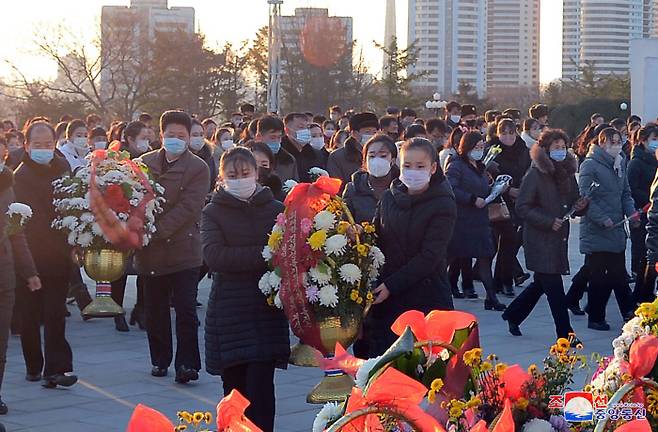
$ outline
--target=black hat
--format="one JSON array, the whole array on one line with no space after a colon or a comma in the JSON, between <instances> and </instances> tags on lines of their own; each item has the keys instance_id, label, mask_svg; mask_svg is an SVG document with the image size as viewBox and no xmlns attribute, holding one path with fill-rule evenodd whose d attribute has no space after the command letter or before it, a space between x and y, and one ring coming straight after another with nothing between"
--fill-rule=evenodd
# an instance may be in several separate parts
<instances>
[{"instance_id":1,"label":"black hat","mask_svg":"<svg viewBox=\"0 0 658 432\"><path fill-rule=\"evenodd\" d=\"M400 109L398 107L394 106L390 106L386 108L386 113L390 115L397 115L400 111Z\"/></svg>"},{"instance_id":2,"label":"black hat","mask_svg":"<svg viewBox=\"0 0 658 432\"><path fill-rule=\"evenodd\" d=\"M521 111L517 109L507 108L503 113L503 115L506 115L515 120L520 120L521 118Z\"/></svg>"},{"instance_id":3,"label":"black hat","mask_svg":"<svg viewBox=\"0 0 658 432\"><path fill-rule=\"evenodd\" d=\"M447 105L446 107L446 111L448 111L448 112L455 108L461 108L461 106L458 102L454 101L450 101Z\"/></svg>"},{"instance_id":4,"label":"black hat","mask_svg":"<svg viewBox=\"0 0 658 432\"><path fill-rule=\"evenodd\" d=\"M495 121L496 116L500 115L501 113L500 111L496 110L489 110L484 113L485 122L490 123Z\"/></svg>"},{"instance_id":5,"label":"black hat","mask_svg":"<svg viewBox=\"0 0 658 432\"><path fill-rule=\"evenodd\" d=\"M417 116L416 112L413 109L406 107L402 109L400 113L400 117L402 118L410 116L416 118Z\"/></svg>"},{"instance_id":6,"label":"black hat","mask_svg":"<svg viewBox=\"0 0 658 432\"><path fill-rule=\"evenodd\" d=\"M477 111L475 105L469 104L465 104L461 106L461 116L463 117L467 115L477 115Z\"/></svg>"},{"instance_id":7,"label":"black hat","mask_svg":"<svg viewBox=\"0 0 658 432\"><path fill-rule=\"evenodd\" d=\"M549 114L549 110L547 105L543 104L536 104L529 108L529 116L534 119L538 119L542 117L550 115Z\"/></svg>"},{"instance_id":8,"label":"black hat","mask_svg":"<svg viewBox=\"0 0 658 432\"><path fill-rule=\"evenodd\" d=\"M354 114L350 119L349 124L350 130L354 131L358 131L363 128L372 127L379 128L379 120L375 113L367 112L361 112L363 113Z\"/></svg>"}]
</instances>

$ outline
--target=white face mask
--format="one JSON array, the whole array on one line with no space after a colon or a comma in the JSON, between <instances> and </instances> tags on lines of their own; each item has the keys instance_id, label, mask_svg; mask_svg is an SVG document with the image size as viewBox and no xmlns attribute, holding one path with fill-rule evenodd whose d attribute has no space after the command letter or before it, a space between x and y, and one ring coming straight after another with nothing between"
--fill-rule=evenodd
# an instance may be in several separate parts
<instances>
[{"instance_id":1,"label":"white face mask","mask_svg":"<svg viewBox=\"0 0 658 432\"><path fill-rule=\"evenodd\" d=\"M324 146L325 145L323 137L312 137L310 141L310 144L313 149L317 150L321 150Z\"/></svg>"},{"instance_id":2,"label":"white face mask","mask_svg":"<svg viewBox=\"0 0 658 432\"><path fill-rule=\"evenodd\" d=\"M107 149L108 143L105 141L99 141L94 143L95 149Z\"/></svg>"},{"instance_id":3,"label":"white face mask","mask_svg":"<svg viewBox=\"0 0 658 432\"><path fill-rule=\"evenodd\" d=\"M146 138L142 140L137 140L135 144L135 148L140 154L145 153L149 150L149 142Z\"/></svg>"},{"instance_id":4,"label":"white face mask","mask_svg":"<svg viewBox=\"0 0 658 432\"><path fill-rule=\"evenodd\" d=\"M419 191L423 189L429 184L431 176L430 171L422 169L412 169L403 167L401 171L400 180L407 187L409 191L414 192Z\"/></svg>"},{"instance_id":5,"label":"white face mask","mask_svg":"<svg viewBox=\"0 0 658 432\"><path fill-rule=\"evenodd\" d=\"M226 151L234 147L235 146L233 140L224 140L226 141L221 141L221 146L224 151Z\"/></svg>"},{"instance_id":6,"label":"white face mask","mask_svg":"<svg viewBox=\"0 0 658 432\"><path fill-rule=\"evenodd\" d=\"M451 115L450 118L453 123L459 123L461 119L461 116L459 115Z\"/></svg>"},{"instance_id":7,"label":"white face mask","mask_svg":"<svg viewBox=\"0 0 658 432\"><path fill-rule=\"evenodd\" d=\"M387 160L383 158L377 157L371 157L367 159L367 168L370 175L377 178L385 177L390 171L391 167L391 163Z\"/></svg>"},{"instance_id":8,"label":"white face mask","mask_svg":"<svg viewBox=\"0 0 658 432\"><path fill-rule=\"evenodd\" d=\"M202 149L205 143L204 138L201 136L190 137L190 148L194 151L198 151Z\"/></svg>"},{"instance_id":9,"label":"white face mask","mask_svg":"<svg viewBox=\"0 0 658 432\"><path fill-rule=\"evenodd\" d=\"M88 147L87 146L87 138L83 137L74 137L71 142L74 146L80 149Z\"/></svg>"},{"instance_id":10,"label":"white face mask","mask_svg":"<svg viewBox=\"0 0 658 432\"><path fill-rule=\"evenodd\" d=\"M615 158L621 154L622 149L622 145L612 145L608 147L607 146L606 152L611 156L614 158Z\"/></svg>"},{"instance_id":11,"label":"white face mask","mask_svg":"<svg viewBox=\"0 0 658 432\"><path fill-rule=\"evenodd\" d=\"M363 145L364 145L375 135L366 134L362 134L360 143Z\"/></svg>"},{"instance_id":12,"label":"white face mask","mask_svg":"<svg viewBox=\"0 0 658 432\"><path fill-rule=\"evenodd\" d=\"M224 179L224 188L227 192L231 194L237 198L242 200L246 200L252 196L256 189L256 177L246 177L248 178L234 179Z\"/></svg>"}]
</instances>

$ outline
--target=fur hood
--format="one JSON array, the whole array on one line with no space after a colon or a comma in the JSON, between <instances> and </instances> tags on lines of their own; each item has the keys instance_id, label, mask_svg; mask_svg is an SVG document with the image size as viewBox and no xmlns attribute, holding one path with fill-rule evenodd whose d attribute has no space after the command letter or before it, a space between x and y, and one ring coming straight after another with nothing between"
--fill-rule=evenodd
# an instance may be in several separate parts
<instances>
[{"instance_id":1,"label":"fur hood","mask_svg":"<svg viewBox=\"0 0 658 432\"><path fill-rule=\"evenodd\" d=\"M539 171L545 174L554 174L556 169L556 162L550 159L548 152L537 144L534 144L531 149L530 152L532 163ZM567 151L567 155L565 160L559 164L564 170L568 176L572 176L577 172L578 164L577 160L570 151Z\"/></svg>"}]
</instances>

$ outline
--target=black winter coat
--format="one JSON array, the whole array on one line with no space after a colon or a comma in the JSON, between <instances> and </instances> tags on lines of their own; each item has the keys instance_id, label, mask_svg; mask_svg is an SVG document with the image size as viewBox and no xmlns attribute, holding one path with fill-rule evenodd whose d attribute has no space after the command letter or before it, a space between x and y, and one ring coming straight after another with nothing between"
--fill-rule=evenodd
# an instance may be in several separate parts
<instances>
[{"instance_id":1,"label":"black winter coat","mask_svg":"<svg viewBox=\"0 0 658 432\"><path fill-rule=\"evenodd\" d=\"M516 211L523 221L523 244L527 269L540 273L565 275L569 273L568 249L569 229L569 221L565 221L559 231L553 231L552 226L556 218L563 218L579 198L578 186L575 177L577 166L577 159L569 153L566 160L560 163L553 162L544 149L535 144L531 149L532 159L532 165L521 185L520 194L516 203Z\"/></svg>"},{"instance_id":2,"label":"black winter coat","mask_svg":"<svg viewBox=\"0 0 658 432\"><path fill-rule=\"evenodd\" d=\"M487 208L476 208L475 203L477 198L486 198L490 192L489 179L481 162L476 168L467 160L460 156L452 158L446 174L454 193L457 205L457 219L448 254L452 258L468 258L491 257L495 254Z\"/></svg>"},{"instance_id":3,"label":"black winter coat","mask_svg":"<svg viewBox=\"0 0 658 432\"><path fill-rule=\"evenodd\" d=\"M39 276L67 278L70 274L71 264L70 254L71 250L64 231L52 228L51 225L56 216L53 204L53 181L69 173L69 165L65 158L56 155L49 165L40 165L30 159L27 153L14 173L15 179L14 190L17 202L25 203L32 208L33 216L25 225L24 230Z\"/></svg>"},{"instance_id":4,"label":"black winter coat","mask_svg":"<svg viewBox=\"0 0 658 432\"><path fill-rule=\"evenodd\" d=\"M218 168L215 162L213 155L213 150L208 143L205 143L203 147L197 152L192 152L197 156L205 162L209 169L210 178L209 185L209 192L212 192L215 188L218 175Z\"/></svg>"},{"instance_id":5,"label":"black winter coat","mask_svg":"<svg viewBox=\"0 0 658 432\"><path fill-rule=\"evenodd\" d=\"M658 165L658 159L642 145L638 145L633 148L631 161L629 163L627 169L627 174L632 196L634 200L636 209L642 209L649 201L649 196L650 188L655 176Z\"/></svg>"},{"instance_id":6,"label":"black winter coat","mask_svg":"<svg viewBox=\"0 0 658 432\"><path fill-rule=\"evenodd\" d=\"M391 325L399 315L408 310L419 310L425 313L435 309L451 310L454 308L447 273L447 248L451 238L457 215L455 199L449 183L439 169L431 179L429 189L419 195L409 195L406 188L398 178L391 185L390 189L383 195L375 217L375 224L378 235L378 244L386 258L378 283L384 283L390 292L390 297L382 303L372 307L371 320L373 333L370 338L374 345L373 353L383 353L397 337L390 330Z\"/></svg>"},{"instance_id":7,"label":"black winter coat","mask_svg":"<svg viewBox=\"0 0 658 432\"><path fill-rule=\"evenodd\" d=\"M497 145L503 150L494 159L495 163L491 164L488 168L494 179L499 175L507 174L513 178L510 188L519 188L524 177L530 166L531 161L528 148L521 137L517 136L515 143L511 146L506 146L500 141L498 137L495 137L486 145L490 148ZM520 223L515 211L515 201L507 192L503 194L503 198L506 202L515 223Z\"/></svg>"},{"instance_id":8,"label":"black winter coat","mask_svg":"<svg viewBox=\"0 0 658 432\"><path fill-rule=\"evenodd\" d=\"M277 216L283 209L283 205L274 199L269 188L260 188L249 201L242 201L222 189L218 190L203 211L201 229L204 259L214 276L209 300L205 326L206 370L213 375L220 375L226 368L240 364L262 361L274 361L278 367L286 368L290 350L288 321L282 311L268 305L266 298L258 288L258 282L267 269L262 252Z\"/></svg>"},{"instance_id":9,"label":"black winter coat","mask_svg":"<svg viewBox=\"0 0 658 432\"><path fill-rule=\"evenodd\" d=\"M282 138L282 148L294 157L297 165L297 170L300 182L311 183L311 177L309 173L309 169L316 167L323 169L326 169L326 160L321 151L313 149L310 144L308 144L302 147L301 151L298 151L287 135Z\"/></svg>"},{"instance_id":10,"label":"black winter coat","mask_svg":"<svg viewBox=\"0 0 658 432\"><path fill-rule=\"evenodd\" d=\"M348 183L343 193L343 197L355 220L358 223L366 221L372 222L379 202L369 182L369 172L361 170L353 174L352 181ZM395 180L399 175L399 169L395 165L391 167L390 178Z\"/></svg>"}]
</instances>

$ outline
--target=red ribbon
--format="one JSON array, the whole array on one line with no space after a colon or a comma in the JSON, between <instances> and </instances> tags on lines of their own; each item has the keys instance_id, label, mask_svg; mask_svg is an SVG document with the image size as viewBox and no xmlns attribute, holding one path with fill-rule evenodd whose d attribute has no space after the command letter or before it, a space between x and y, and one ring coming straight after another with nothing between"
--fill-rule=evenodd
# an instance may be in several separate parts
<instances>
[{"instance_id":1,"label":"red ribbon","mask_svg":"<svg viewBox=\"0 0 658 432\"><path fill-rule=\"evenodd\" d=\"M658 354L658 338L652 335L644 335L635 340L631 346L629 354L629 373L635 378L642 378L649 374L655 365Z\"/></svg>"},{"instance_id":2,"label":"red ribbon","mask_svg":"<svg viewBox=\"0 0 658 432\"><path fill-rule=\"evenodd\" d=\"M220 401L217 406L217 422L218 432L261 432L263 431L244 415L246 408L251 404L240 392L234 389L231 393Z\"/></svg>"},{"instance_id":3,"label":"red ribbon","mask_svg":"<svg viewBox=\"0 0 658 432\"><path fill-rule=\"evenodd\" d=\"M174 430L174 426L168 418L161 413L153 409L141 404L139 404L134 410L126 430L126 432L170 432Z\"/></svg>"},{"instance_id":4,"label":"red ribbon","mask_svg":"<svg viewBox=\"0 0 658 432\"><path fill-rule=\"evenodd\" d=\"M324 370L338 369L353 377L355 377L358 370L365 361L356 357L347 352L343 346L337 341L333 358L326 358L318 353L318 359L321 369Z\"/></svg>"},{"instance_id":5,"label":"red ribbon","mask_svg":"<svg viewBox=\"0 0 658 432\"><path fill-rule=\"evenodd\" d=\"M317 263L318 255L313 253L307 243L306 235L301 228L302 219L312 219L319 212L324 209L331 198L340 191L341 180L327 177L320 177L313 184L301 183L295 186L285 200L286 212L286 225L280 248L276 253L274 264L281 269L281 280L280 298L285 312L290 322L292 331L306 344L311 346L322 352L325 356L329 354L321 342L320 333L314 314L313 309L306 296L304 284L304 275L313 264Z\"/></svg>"},{"instance_id":6,"label":"red ribbon","mask_svg":"<svg viewBox=\"0 0 658 432\"><path fill-rule=\"evenodd\" d=\"M638 419L627 423L616 429L615 428L615 432L651 432L651 428L650 424L647 419Z\"/></svg>"}]
</instances>

